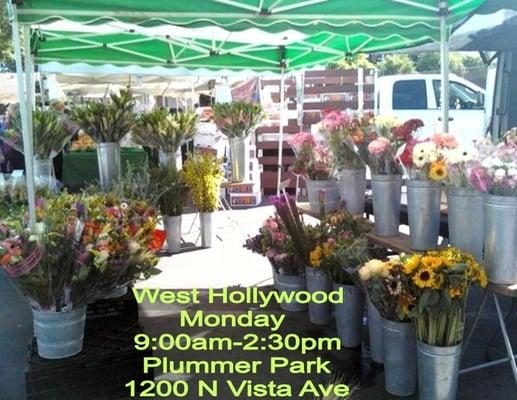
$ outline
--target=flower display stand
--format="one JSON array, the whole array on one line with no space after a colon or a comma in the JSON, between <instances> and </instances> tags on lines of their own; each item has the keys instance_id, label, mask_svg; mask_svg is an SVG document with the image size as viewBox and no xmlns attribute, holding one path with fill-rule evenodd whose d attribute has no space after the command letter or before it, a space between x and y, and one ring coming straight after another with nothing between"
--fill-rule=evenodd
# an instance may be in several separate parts
<instances>
[{"instance_id":1,"label":"flower display stand","mask_svg":"<svg viewBox=\"0 0 517 400\"><path fill-rule=\"evenodd\" d=\"M477 311L471 328L464 343L462 356L464 355L466 350L473 335L486 304L488 297L492 296L496 309L502 335L507 353L507 357L500 359L465 368L460 370L460 374L463 374L498 365L509 362L511 367L516 385L517 385L517 354L514 353L510 340L506 326L506 318L502 311L499 301L498 296L509 297L513 299L517 298L517 284L511 285L496 285L490 283L485 292L481 303Z\"/></svg>"}]
</instances>

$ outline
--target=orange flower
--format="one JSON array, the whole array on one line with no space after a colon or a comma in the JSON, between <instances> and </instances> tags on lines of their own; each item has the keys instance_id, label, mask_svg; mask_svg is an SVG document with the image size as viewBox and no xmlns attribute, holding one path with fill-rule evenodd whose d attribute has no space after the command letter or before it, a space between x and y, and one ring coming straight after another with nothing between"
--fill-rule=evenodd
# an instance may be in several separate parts
<instances>
[{"instance_id":1,"label":"orange flower","mask_svg":"<svg viewBox=\"0 0 517 400\"><path fill-rule=\"evenodd\" d=\"M161 249L165 241L166 235L165 231L163 230L155 229L152 234L153 238L149 245L149 250L153 251L157 251Z\"/></svg>"}]
</instances>

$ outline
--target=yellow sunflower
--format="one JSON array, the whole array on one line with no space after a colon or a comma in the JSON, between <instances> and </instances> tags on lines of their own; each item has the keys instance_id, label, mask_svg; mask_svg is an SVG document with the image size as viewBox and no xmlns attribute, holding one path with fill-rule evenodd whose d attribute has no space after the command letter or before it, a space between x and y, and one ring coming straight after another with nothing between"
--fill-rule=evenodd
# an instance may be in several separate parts
<instances>
[{"instance_id":1,"label":"yellow sunflower","mask_svg":"<svg viewBox=\"0 0 517 400\"><path fill-rule=\"evenodd\" d=\"M442 257L432 256L426 256L422 257L421 262L424 267L428 267L434 270L438 268L443 265L444 261Z\"/></svg>"},{"instance_id":2,"label":"yellow sunflower","mask_svg":"<svg viewBox=\"0 0 517 400\"><path fill-rule=\"evenodd\" d=\"M432 288L436 290L440 289L444 282L444 275L441 273L435 273L435 276Z\"/></svg>"},{"instance_id":3,"label":"yellow sunflower","mask_svg":"<svg viewBox=\"0 0 517 400\"><path fill-rule=\"evenodd\" d=\"M416 254L408 258L404 263L403 270L406 275L410 275L414 273L416 269L420 266L421 259L421 255Z\"/></svg>"},{"instance_id":4,"label":"yellow sunflower","mask_svg":"<svg viewBox=\"0 0 517 400\"><path fill-rule=\"evenodd\" d=\"M446 165L444 161L437 161L433 163L432 162L429 173L429 178L435 181L440 181L448 177L448 170Z\"/></svg>"},{"instance_id":5,"label":"yellow sunflower","mask_svg":"<svg viewBox=\"0 0 517 400\"><path fill-rule=\"evenodd\" d=\"M449 290L449 295L452 299L457 298L462 298L465 292L463 288L461 287L451 287Z\"/></svg>"},{"instance_id":6,"label":"yellow sunflower","mask_svg":"<svg viewBox=\"0 0 517 400\"><path fill-rule=\"evenodd\" d=\"M424 267L419 271L412 277L412 280L415 285L420 288L432 288L435 284L435 275L436 275L432 269L428 267Z\"/></svg>"}]
</instances>

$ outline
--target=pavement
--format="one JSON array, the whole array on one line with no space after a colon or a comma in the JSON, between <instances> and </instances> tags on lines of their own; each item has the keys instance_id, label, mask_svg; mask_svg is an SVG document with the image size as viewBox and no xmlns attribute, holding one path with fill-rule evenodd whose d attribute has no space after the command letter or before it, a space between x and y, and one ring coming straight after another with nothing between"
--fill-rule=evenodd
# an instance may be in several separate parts
<instances>
[{"instance_id":1,"label":"pavement","mask_svg":"<svg viewBox=\"0 0 517 400\"><path fill-rule=\"evenodd\" d=\"M183 237L189 246L181 254L162 257L155 274L149 279L137 284L137 288L186 289L198 288L203 299L209 288L236 288L257 287L266 292L272 289L271 267L266 260L242 247L245 238L256 233L260 223L274 211L270 205L251 209L217 213L214 225L218 238L211 249L201 249L194 247L199 233L194 214L185 215L183 222ZM329 361L331 371L353 387L357 388L353 398L369 400L396 399L384 391L383 368L368 358L367 327L365 318L363 348L334 350L310 351L303 355L295 351L245 351L241 349L205 351L155 350L154 356L167 357L171 360L240 360L261 361L263 367L255 374L209 374L197 373L175 374L155 372L155 380L187 380L191 387L196 387L201 380L220 382L218 399L227 400L234 398L223 383L229 380L240 382L248 379L256 383L266 383L270 381L292 385L295 393L308 379L324 385L330 379L327 373L292 373L284 368L271 375L267 367L272 357L285 357L291 360L314 360L320 357L322 362ZM157 336L166 333L175 335L182 332L199 338L229 337L236 341L251 333L263 337L269 333L266 329L203 327L179 328L181 311L195 312L199 310L216 315L240 315L250 310L278 316L287 315L279 333L284 336L294 333L303 338L315 339L335 336L335 326L318 327L309 322L306 313L286 313L275 304L263 311L249 305L208 304L167 305L144 302L140 307L140 317L147 335ZM23 376L25 365L26 344L32 333L30 310L10 284L0 275L0 291L2 295L0 308L0 400L23 400L25 396ZM495 399L500 400L517 399L517 384L513 379L509 363L460 376L457 400ZM504 348L493 302L489 301L463 360L464 367L504 356ZM513 313L511 299L501 298L502 309L508 316L508 330L517 349L517 317ZM469 325L481 297L479 291L473 291L470 296L467 321ZM290 396L255 395L247 396L243 394L238 399L263 399L290 398L313 399L314 396L298 397L294 394ZM182 399L195 400L200 399L197 393L192 391ZM407 399L418 399L414 396Z\"/></svg>"}]
</instances>

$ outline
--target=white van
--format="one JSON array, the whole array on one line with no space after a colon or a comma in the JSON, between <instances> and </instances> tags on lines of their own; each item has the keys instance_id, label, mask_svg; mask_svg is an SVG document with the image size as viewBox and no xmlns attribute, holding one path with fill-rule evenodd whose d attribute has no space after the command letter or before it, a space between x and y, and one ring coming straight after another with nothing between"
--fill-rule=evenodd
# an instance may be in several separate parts
<instances>
[{"instance_id":1,"label":"white van","mask_svg":"<svg viewBox=\"0 0 517 400\"><path fill-rule=\"evenodd\" d=\"M384 76L377 79L375 96L376 102L376 115L393 115L404 121L413 118L421 119L425 125L420 132L421 137L425 137L442 130L440 103L441 76L437 74L409 74ZM488 119L485 112L485 90L474 84L458 76L450 74L450 96L449 133L455 134L460 142L466 145L471 144L473 139L477 139L484 136L488 125Z\"/></svg>"}]
</instances>

